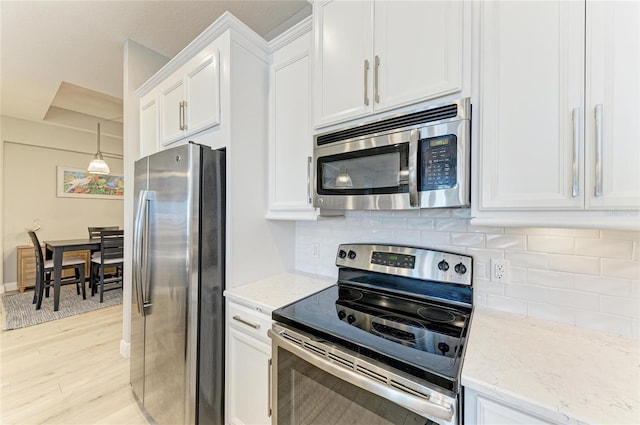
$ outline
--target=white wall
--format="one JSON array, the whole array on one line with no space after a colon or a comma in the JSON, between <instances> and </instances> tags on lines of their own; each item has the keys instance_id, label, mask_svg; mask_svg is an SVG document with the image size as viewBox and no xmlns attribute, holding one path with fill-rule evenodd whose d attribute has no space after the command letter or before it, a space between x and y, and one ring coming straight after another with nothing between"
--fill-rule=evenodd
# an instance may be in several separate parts
<instances>
[{"instance_id":1,"label":"white wall","mask_svg":"<svg viewBox=\"0 0 640 425\"><path fill-rule=\"evenodd\" d=\"M2 117L3 157L3 282L8 290L14 289L17 278L16 246L30 243L24 227L32 225L36 218L42 226L37 235L41 240L83 238L88 236L87 227L107 225L123 226L123 200L62 198L56 195L57 166L86 169L95 152L96 136L94 132L81 131L6 117ZM105 151L119 153L120 140L112 137L103 137ZM122 174L122 159L106 157L113 174Z\"/></svg>"},{"instance_id":2,"label":"white wall","mask_svg":"<svg viewBox=\"0 0 640 425\"><path fill-rule=\"evenodd\" d=\"M632 232L580 229L480 227L469 224L469 209L458 210L424 210L420 212L349 212L344 219L331 219L314 222L298 222L296 228L296 269L305 272L336 277L335 257L338 244L353 242L373 242L392 243L425 247L467 254L474 258L474 301L475 305L613 333L640 339L640 232ZM510 262L509 279L503 283L491 282L489 276L491 258L505 259ZM313 244L319 244L319 258L313 258Z\"/></svg>"},{"instance_id":3,"label":"white wall","mask_svg":"<svg viewBox=\"0 0 640 425\"><path fill-rule=\"evenodd\" d=\"M123 90L124 112L124 141L123 145L125 160L125 167L124 171L125 181L133 181L134 175L134 162L140 157L139 132L139 101L134 91L163 66L170 59L158 53L128 39L123 46ZM132 283L131 278L133 214L133 191L129 191L125 193L124 207L125 233L124 275L123 294L123 320L122 337L120 345L120 353L125 357L129 357L131 327L130 329Z\"/></svg>"}]
</instances>

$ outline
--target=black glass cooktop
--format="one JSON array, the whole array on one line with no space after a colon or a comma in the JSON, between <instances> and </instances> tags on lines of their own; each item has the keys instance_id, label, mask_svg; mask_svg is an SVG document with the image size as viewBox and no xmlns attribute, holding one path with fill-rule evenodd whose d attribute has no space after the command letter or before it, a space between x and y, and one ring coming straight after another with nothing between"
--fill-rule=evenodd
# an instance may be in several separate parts
<instances>
[{"instance_id":1,"label":"black glass cooktop","mask_svg":"<svg viewBox=\"0 0 640 425\"><path fill-rule=\"evenodd\" d=\"M467 307L429 300L346 283L340 283L322 291L277 310L273 312L273 319L281 323L303 331L379 361L453 391L457 389L467 326L471 310Z\"/></svg>"}]
</instances>

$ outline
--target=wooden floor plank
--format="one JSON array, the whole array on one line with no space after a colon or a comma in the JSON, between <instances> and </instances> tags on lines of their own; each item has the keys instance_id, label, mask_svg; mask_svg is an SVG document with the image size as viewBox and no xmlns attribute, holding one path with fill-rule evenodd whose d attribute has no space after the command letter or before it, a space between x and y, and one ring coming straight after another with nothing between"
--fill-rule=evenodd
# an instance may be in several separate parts
<instances>
[{"instance_id":1,"label":"wooden floor plank","mask_svg":"<svg viewBox=\"0 0 640 425\"><path fill-rule=\"evenodd\" d=\"M122 327L122 306L114 306L83 314L21 329L0 332L0 423L4 425L72 424L149 425L147 421L137 405L129 385L129 360L122 358L119 352Z\"/></svg>"}]
</instances>

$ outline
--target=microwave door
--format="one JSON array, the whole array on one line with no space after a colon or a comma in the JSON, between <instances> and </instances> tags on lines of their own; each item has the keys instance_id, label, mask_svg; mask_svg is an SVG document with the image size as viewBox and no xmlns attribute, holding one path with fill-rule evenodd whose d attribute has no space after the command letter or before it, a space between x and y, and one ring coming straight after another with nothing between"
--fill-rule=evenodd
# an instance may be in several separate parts
<instances>
[{"instance_id":1,"label":"microwave door","mask_svg":"<svg viewBox=\"0 0 640 425\"><path fill-rule=\"evenodd\" d=\"M409 199L410 147L408 142L338 153L317 157L316 194L316 207L331 209L397 209L400 204L409 204Z\"/></svg>"}]
</instances>

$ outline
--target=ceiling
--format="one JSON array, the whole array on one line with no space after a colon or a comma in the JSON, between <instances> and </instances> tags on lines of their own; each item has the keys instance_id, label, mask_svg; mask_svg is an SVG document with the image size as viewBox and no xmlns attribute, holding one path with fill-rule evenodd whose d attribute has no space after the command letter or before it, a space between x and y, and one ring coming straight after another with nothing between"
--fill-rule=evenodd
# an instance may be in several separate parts
<instances>
[{"instance_id":1,"label":"ceiling","mask_svg":"<svg viewBox=\"0 0 640 425\"><path fill-rule=\"evenodd\" d=\"M128 1L87 0L81 1L0 1L0 114L22 119L84 129L91 131L95 129L97 121L115 118L122 115L123 70L123 43L129 39L171 58L179 52L223 13L229 11L268 41L311 13L309 2L305 0L166 1L162 0Z\"/></svg>"}]
</instances>

